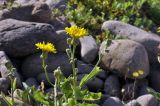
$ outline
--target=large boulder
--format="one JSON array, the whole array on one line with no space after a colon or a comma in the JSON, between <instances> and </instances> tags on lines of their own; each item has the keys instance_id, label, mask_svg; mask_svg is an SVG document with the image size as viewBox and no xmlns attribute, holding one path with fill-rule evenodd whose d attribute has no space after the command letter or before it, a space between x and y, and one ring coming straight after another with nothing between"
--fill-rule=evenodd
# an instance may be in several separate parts
<instances>
[{"instance_id":1,"label":"large boulder","mask_svg":"<svg viewBox=\"0 0 160 106\"><path fill-rule=\"evenodd\" d=\"M0 27L0 50L4 50L9 56L14 57L19 57L26 56L33 53L37 52L37 50L35 46L36 43L44 41L54 43L56 43L56 34L54 29L51 25L47 24L38 23L30 22L25 22L12 19L5 19L7 20L0 21L1 26Z\"/></svg>"},{"instance_id":2,"label":"large boulder","mask_svg":"<svg viewBox=\"0 0 160 106\"><path fill-rule=\"evenodd\" d=\"M104 22L102 26L102 30L108 31L106 30L108 30L112 33L118 36L119 37L121 37L133 40L140 43L145 46L146 49L148 53L149 59L151 63L153 62L157 62L158 47L160 43L160 37L155 34L147 32L143 30L128 24L118 21L108 21Z\"/></svg>"},{"instance_id":3,"label":"large boulder","mask_svg":"<svg viewBox=\"0 0 160 106\"><path fill-rule=\"evenodd\" d=\"M66 54L64 53L58 52L60 53L54 54L49 54L47 59L46 62L47 66L48 64L47 70L48 72L53 73L53 71L59 67L59 65L61 69L65 76L69 76L72 72L71 64L70 63L68 58ZM38 53L27 57L24 61L22 67L22 72L25 77L35 77L39 74L45 71L42 68L42 60L40 59L40 55L42 54Z\"/></svg>"},{"instance_id":4,"label":"large boulder","mask_svg":"<svg viewBox=\"0 0 160 106\"><path fill-rule=\"evenodd\" d=\"M100 52L103 56L100 63L101 68L103 68L105 70L109 69L110 70L120 75L121 76L128 78L134 78L132 74L134 74L132 73L139 70L143 70L144 72L144 74L137 77L138 78L143 78L147 76L149 72L149 65L148 56L146 51L144 47L140 44L134 41L128 40L113 40L110 46L106 49L106 44L105 40L101 45L100 50Z\"/></svg>"}]
</instances>

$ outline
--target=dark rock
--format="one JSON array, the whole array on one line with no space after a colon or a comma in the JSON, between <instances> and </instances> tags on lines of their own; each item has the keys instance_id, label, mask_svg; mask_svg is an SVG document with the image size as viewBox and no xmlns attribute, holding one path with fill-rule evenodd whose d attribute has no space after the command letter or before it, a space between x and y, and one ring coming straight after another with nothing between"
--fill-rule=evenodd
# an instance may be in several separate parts
<instances>
[{"instance_id":1,"label":"dark rock","mask_svg":"<svg viewBox=\"0 0 160 106\"><path fill-rule=\"evenodd\" d=\"M68 43L67 45L67 40L69 37L65 32L64 30L58 30L57 32L56 30L57 37L57 41L56 45L57 51L66 52L66 49L69 48Z\"/></svg>"},{"instance_id":2,"label":"dark rock","mask_svg":"<svg viewBox=\"0 0 160 106\"><path fill-rule=\"evenodd\" d=\"M96 77L94 77L94 78L87 82L86 85L87 86L89 90L94 92L102 90L103 86L104 86L104 82L100 79ZM79 81L87 74L79 74L78 77L78 81ZM84 86L85 86L85 85L84 84Z\"/></svg>"},{"instance_id":3,"label":"dark rock","mask_svg":"<svg viewBox=\"0 0 160 106\"><path fill-rule=\"evenodd\" d=\"M47 23L48 22L51 20L51 14L52 16L51 11L49 7L46 3L42 2L36 2L34 5L34 7L32 13L32 21L39 22Z\"/></svg>"},{"instance_id":4,"label":"dark rock","mask_svg":"<svg viewBox=\"0 0 160 106\"><path fill-rule=\"evenodd\" d=\"M158 102L156 98L152 95L150 94L145 94L147 95L143 95L139 97L136 99L138 103L142 106L158 106Z\"/></svg>"},{"instance_id":5,"label":"dark rock","mask_svg":"<svg viewBox=\"0 0 160 106\"><path fill-rule=\"evenodd\" d=\"M7 79L5 78L0 78L0 91L4 93L8 93L9 88L9 84Z\"/></svg>"},{"instance_id":6,"label":"dark rock","mask_svg":"<svg viewBox=\"0 0 160 106\"><path fill-rule=\"evenodd\" d=\"M102 106L125 106L123 104L119 99L119 98L114 97L110 97L106 100L105 101Z\"/></svg>"},{"instance_id":7,"label":"dark rock","mask_svg":"<svg viewBox=\"0 0 160 106\"><path fill-rule=\"evenodd\" d=\"M10 18L18 20L27 21L31 21L32 19L32 15L31 14L34 7L33 5L25 5L23 6L18 6L9 10L10 9L6 9L0 10L0 20L2 20Z\"/></svg>"},{"instance_id":8,"label":"dark rock","mask_svg":"<svg viewBox=\"0 0 160 106\"><path fill-rule=\"evenodd\" d=\"M25 22L12 19L8 19L6 20L0 21L1 26L0 27L0 49L5 51L9 56L14 57L19 57L26 56L30 54L32 54L38 51L35 46L36 43L39 42L45 41L52 42L56 43L56 34L53 27L48 24L37 23L31 22Z\"/></svg>"},{"instance_id":9,"label":"dark rock","mask_svg":"<svg viewBox=\"0 0 160 106\"><path fill-rule=\"evenodd\" d=\"M151 63L153 62L157 62L158 48L158 47L160 43L160 38L159 36L152 33L147 32L131 25L118 21L107 21L103 23L102 28L104 30L108 30L112 32L114 34L120 37L120 36L124 37L128 37L127 38L138 42L145 46L146 49L148 53L149 59Z\"/></svg>"},{"instance_id":10,"label":"dark rock","mask_svg":"<svg viewBox=\"0 0 160 106\"><path fill-rule=\"evenodd\" d=\"M89 64L87 64L83 62L78 60L76 64L76 65L78 69L78 74L88 74L93 70L94 66ZM107 72L103 70L101 72L96 75L96 77L101 78L99 79L105 80L107 76Z\"/></svg>"},{"instance_id":11,"label":"dark rock","mask_svg":"<svg viewBox=\"0 0 160 106\"><path fill-rule=\"evenodd\" d=\"M32 77L28 78L25 82L28 86L33 87L31 86L38 87L38 83L36 79Z\"/></svg>"},{"instance_id":12,"label":"dark rock","mask_svg":"<svg viewBox=\"0 0 160 106\"><path fill-rule=\"evenodd\" d=\"M147 76L149 72L149 65L148 56L146 51L144 47L140 44L136 42L129 40L113 40L111 45L106 49L106 44L105 40L101 45L100 50L100 52L103 56L101 60L100 67L105 70L109 69L110 70L115 73L126 78L134 78L132 74L134 74L132 73L139 70L143 70L144 72L144 74L137 77L138 78L143 78Z\"/></svg>"},{"instance_id":13,"label":"dark rock","mask_svg":"<svg viewBox=\"0 0 160 106\"><path fill-rule=\"evenodd\" d=\"M81 57L84 62L88 63L92 63L94 61L98 54L98 47L95 40L92 36L88 36L78 39L80 40L81 48Z\"/></svg>"},{"instance_id":14,"label":"dark rock","mask_svg":"<svg viewBox=\"0 0 160 106\"><path fill-rule=\"evenodd\" d=\"M106 79L104 85L104 93L111 96L115 96L120 97L120 83L118 77L114 75L109 75Z\"/></svg>"},{"instance_id":15,"label":"dark rock","mask_svg":"<svg viewBox=\"0 0 160 106\"><path fill-rule=\"evenodd\" d=\"M42 73L38 75L37 78L37 79L40 84L43 80L45 86L52 86L47 80L45 73ZM53 74L54 73L48 73L48 77L52 84L56 83L55 82L55 78Z\"/></svg>"},{"instance_id":16,"label":"dark rock","mask_svg":"<svg viewBox=\"0 0 160 106\"><path fill-rule=\"evenodd\" d=\"M47 71L52 73L52 72L60 66L61 69L63 73L66 77L70 75L72 72L71 63L70 65L69 60L66 54L64 53L58 52L60 53L53 54L49 54L47 59L46 62L47 66L48 64ZM22 66L22 72L25 77L35 77L39 74L45 71L42 68L42 63L41 65L42 60L40 59L40 55L42 54L38 53L27 57L24 61L23 65Z\"/></svg>"}]
</instances>

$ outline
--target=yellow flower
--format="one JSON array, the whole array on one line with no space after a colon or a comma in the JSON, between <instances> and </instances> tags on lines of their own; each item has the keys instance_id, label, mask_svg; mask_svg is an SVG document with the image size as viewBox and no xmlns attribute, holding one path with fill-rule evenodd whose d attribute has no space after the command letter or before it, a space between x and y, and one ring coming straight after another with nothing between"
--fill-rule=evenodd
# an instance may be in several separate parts
<instances>
[{"instance_id":1,"label":"yellow flower","mask_svg":"<svg viewBox=\"0 0 160 106\"><path fill-rule=\"evenodd\" d=\"M65 30L66 33L70 35L70 36L74 38L78 38L83 37L87 35L87 30L86 30L83 28L82 28L75 26L71 26L70 28L66 27Z\"/></svg>"},{"instance_id":2,"label":"yellow flower","mask_svg":"<svg viewBox=\"0 0 160 106\"><path fill-rule=\"evenodd\" d=\"M139 73L138 72L134 72L132 73L133 77L138 77L139 75Z\"/></svg>"},{"instance_id":3,"label":"yellow flower","mask_svg":"<svg viewBox=\"0 0 160 106\"><path fill-rule=\"evenodd\" d=\"M37 43L34 45L38 48L36 49L40 49L45 52L51 52L56 53L56 50L53 44L48 42L47 43L43 42L42 43L40 42L38 43Z\"/></svg>"},{"instance_id":4,"label":"yellow flower","mask_svg":"<svg viewBox=\"0 0 160 106\"><path fill-rule=\"evenodd\" d=\"M145 74L144 73L144 71L142 70L138 70L138 73L141 75Z\"/></svg>"}]
</instances>

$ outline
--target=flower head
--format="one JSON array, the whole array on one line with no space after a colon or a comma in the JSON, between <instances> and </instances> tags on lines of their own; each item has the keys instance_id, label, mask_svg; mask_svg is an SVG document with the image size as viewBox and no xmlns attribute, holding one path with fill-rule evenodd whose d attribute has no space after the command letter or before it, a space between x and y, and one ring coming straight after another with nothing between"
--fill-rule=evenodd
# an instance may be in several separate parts
<instances>
[{"instance_id":1,"label":"flower head","mask_svg":"<svg viewBox=\"0 0 160 106\"><path fill-rule=\"evenodd\" d=\"M138 73L141 75L145 74L144 73L144 71L142 70L138 70Z\"/></svg>"},{"instance_id":2,"label":"flower head","mask_svg":"<svg viewBox=\"0 0 160 106\"><path fill-rule=\"evenodd\" d=\"M87 30L86 29L75 26L71 26L70 28L66 27L65 30L66 33L70 35L70 36L74 38L78 38L83 37L87 35Z\"/></svg>"},{"instance_id":3,"label":"flower head","mask_svg":"<svg viewBox=\"0 0 160 106\"><path fill-rule=\"evenodd\" d=\"M132 73L133 77L138 77L139 75L139 73L138 72L134 72Z\"/></svg>"},{"instance_id":4,"label":"flower head","mask_svg":"<svg viewBox=\"0 0 160 106\"><path fill-rule=\"evenodd\" d=\"M40 49L45 52L51 52L56 53L56 50L53 44L48 42L47 43L43 42L42 43L40 42L38 43L37 43L34 45L38 48L36 49Z\"/></svg>"}]
</instances>

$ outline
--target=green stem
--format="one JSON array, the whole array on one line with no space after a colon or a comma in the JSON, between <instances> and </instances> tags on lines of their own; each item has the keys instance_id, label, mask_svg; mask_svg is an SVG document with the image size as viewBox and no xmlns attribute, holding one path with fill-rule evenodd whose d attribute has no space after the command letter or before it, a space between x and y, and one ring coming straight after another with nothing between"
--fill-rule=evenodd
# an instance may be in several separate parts
<instances>
[{"instance_id":1,"label":"green stem","mask_svg":"<svg viewBox=\"0 0 160 106\"><path fill-rule=\"evenodd\" d=\"M14 102L14 98L13 93L14 93L13 88L13 80L10 76L11 84L11 94L12 106L15 106Z\"/></svg>"},{"instance_id":2,"label":"green stem","mask_svg":"<svg viewBox=\"0 0 160 106\"><path fill-rule=\"evenodd\" d=\"M47 65L45 63L46 57L44 57L48 54L42 53L42 66L45 73L46 78L49 84L51 84L52 87L54 87L54 85L50 80L48 76L47 69Z\"/></svg>"},{"instance_id":3,"label":"green stem","mask_svg":"<svg viewBox=\"0 0 160 106\"><path fill-rule=\"evenodd\" d=\"M71 49L71 61L73 73L73 94L75 98L75 102L76 106L77 106L77 100L76 91L77 77L77 73L75 63L75 49L76 51L75 39L73 39L73 43L74 42L72 46L74 47Z\"/></svg>"},{"instance_id":4,"label":"green stem","mask_svg":"<svg viewBox=\"0 0 160 106\"><path fill-rule=\"evenodd\" d=\"M57 106L57 80L55 80L54 91L54 100L55 106Z\"/></svg>"}]
</instances>

